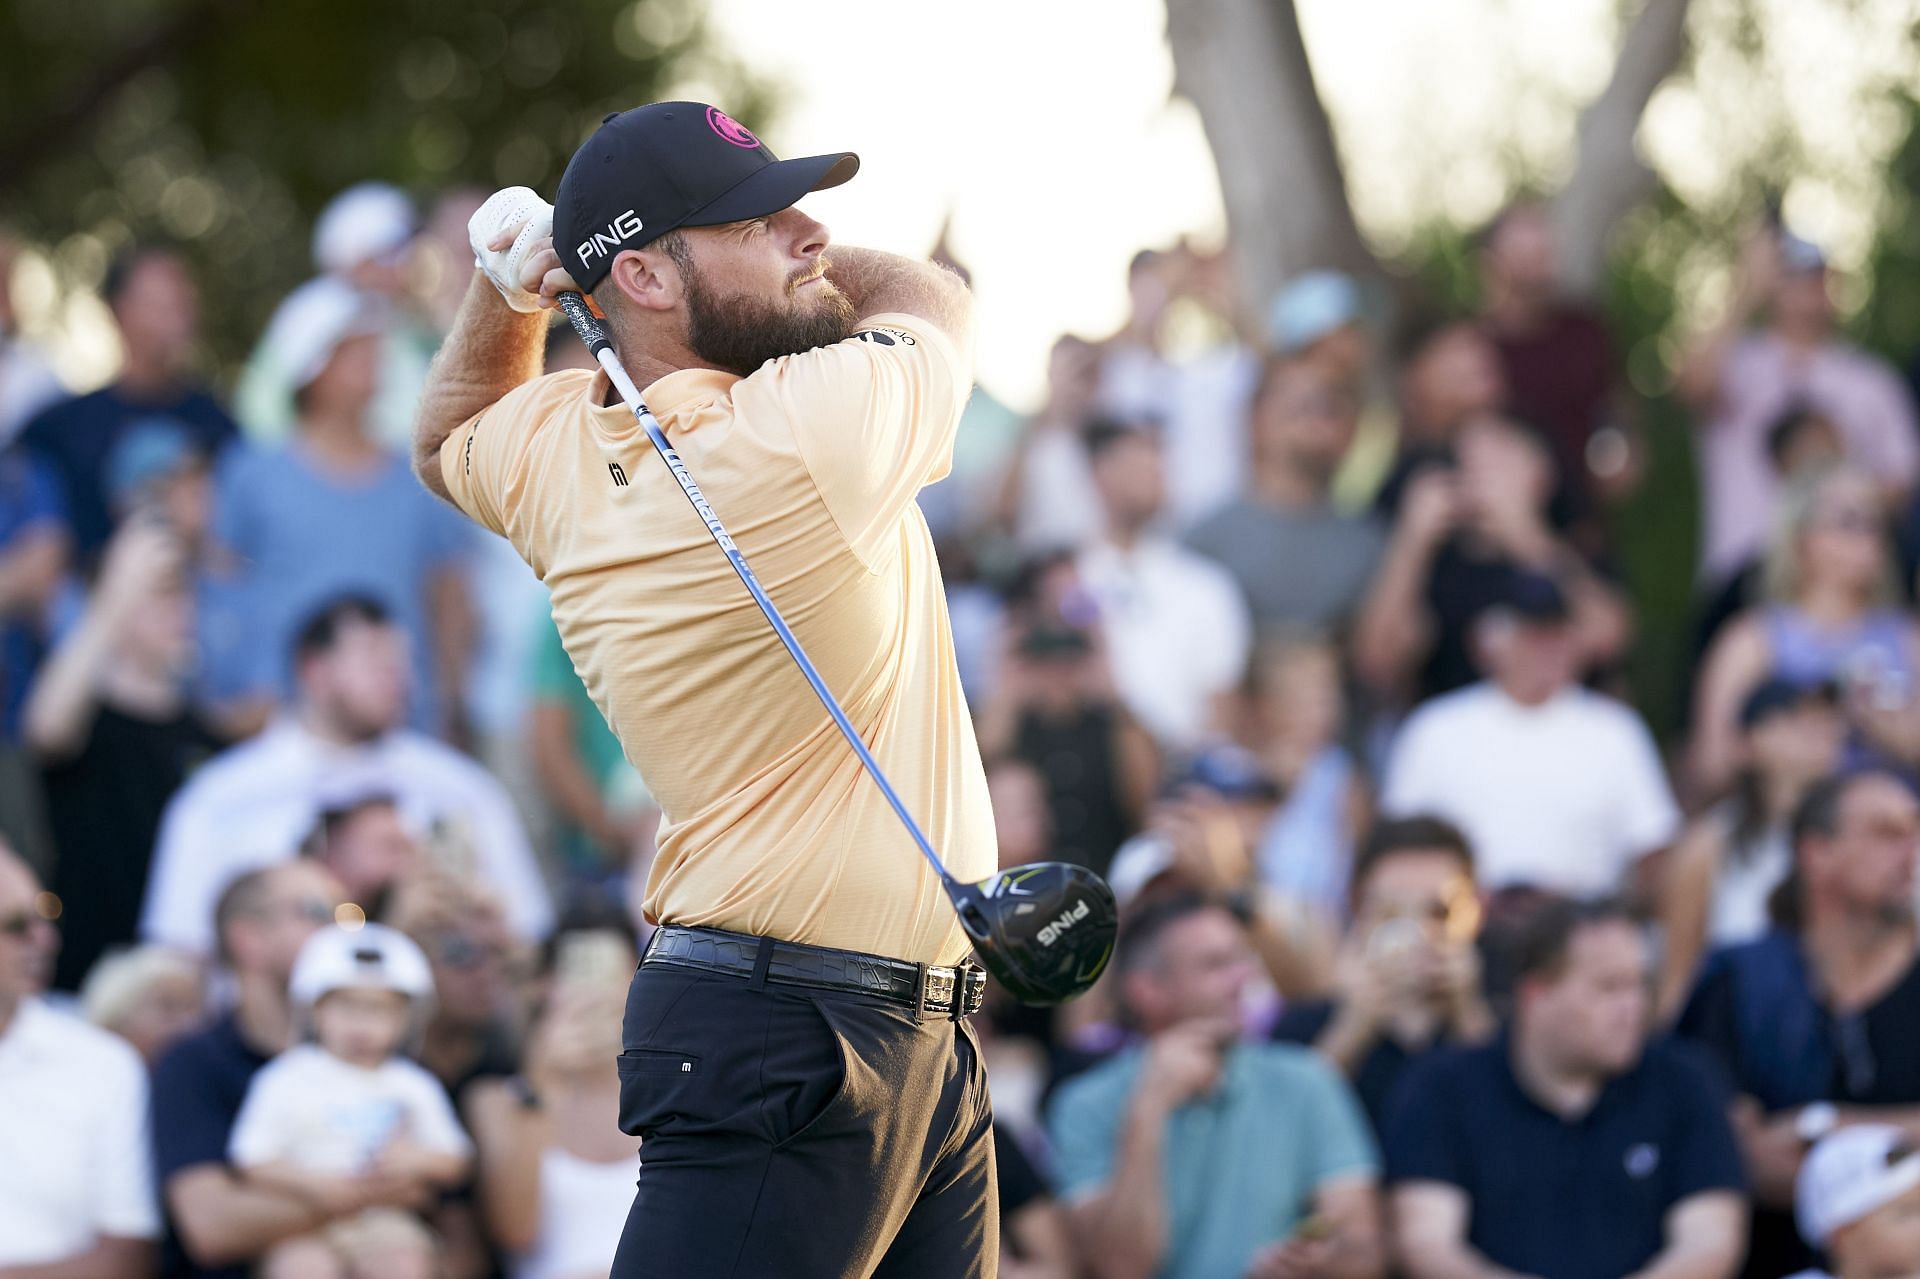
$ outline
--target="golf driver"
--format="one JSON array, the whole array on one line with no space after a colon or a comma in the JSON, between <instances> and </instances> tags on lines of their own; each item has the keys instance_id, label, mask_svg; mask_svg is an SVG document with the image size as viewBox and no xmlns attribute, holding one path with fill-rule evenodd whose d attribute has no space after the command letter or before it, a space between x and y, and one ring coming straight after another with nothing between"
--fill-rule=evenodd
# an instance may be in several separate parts
<instances>
[{"instance_id":1,"label":"golf driver","mask_svg":"<svg viewBox=\"0 0 1920 1279\"><path fill-rule=\"evenodd\" d=\"M1080 866L1060 862L1033 863L1002 871L976 883L962 883L948 872L703 495L625 371L606 328L578 291L561 293L558 301L581 339L598 361L797 666L944 886L982 966L1023 1003L1053 1005L1084 993L1103 972L1112 953L1117 927L1117 906L1111 890L1102 877Z\"/></svg>"}]
</instances>

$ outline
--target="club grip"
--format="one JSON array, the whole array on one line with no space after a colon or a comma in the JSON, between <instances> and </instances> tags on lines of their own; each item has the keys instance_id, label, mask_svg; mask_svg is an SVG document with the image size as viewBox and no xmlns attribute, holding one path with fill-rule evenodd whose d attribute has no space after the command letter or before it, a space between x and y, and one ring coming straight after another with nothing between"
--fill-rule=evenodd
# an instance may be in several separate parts
<instances>
[{"instance_id":1,"label":"club grip","mask_svg":"<svg viewBox=\"0 0 1920 1279\"><path fill-rule=\"evenodd\" d=\"M558 301L577 334L593 355L597 358L603 350L612 349L612 340L604 322L596 316L580 292L570 291L559 294Z\"/></svg>"}]
</instances>

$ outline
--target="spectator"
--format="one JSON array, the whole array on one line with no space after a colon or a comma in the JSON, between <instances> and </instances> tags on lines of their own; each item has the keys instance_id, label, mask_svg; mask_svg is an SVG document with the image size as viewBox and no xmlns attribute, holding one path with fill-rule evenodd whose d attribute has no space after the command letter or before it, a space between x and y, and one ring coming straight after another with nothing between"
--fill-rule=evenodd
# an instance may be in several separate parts
<instances>
[{"instance_id":1,"label":"spectator","mask_svg":"<svg viewBox=\"0 0 1920 1279\"><path fill-rule=\"evenodd\" d=\"M1181 547L1155 529L1166 503L1161 443L1151 429L1116 419L1096 418L1089 422L1083 436L1104 516L1104 533L1079 553L1075 568L1098 613L1116 690L1135 719L1167 749L1191 749L1215 727L1222 698L1244 678L1252 630L1246 605L1232 579L1215 563Z\"/></svg>"},{"instance_id":2,"label":"spectator","mask_svg":"<svg viewBox=\"0 0 1920 1279\"><path fill-rule=\"evenodd\" d=\"M223 744L218 734L188 702L187 687L193 660L194 607L181 540L157 520L144 516L123 525L110 544L86 610L44 664L31 689L25 709L25 737L39 764L56 857L51 883L64 904L64 942L54 978L58 989L76 991L97 959L111 947L134 941L162 812L189 772Z\"/></svg>"},{"instance_id":3,"label":"spectator","mask_svg":"<svg viewBox=\"0 0 1920 1279\"><path fill-rule=\"evenodd\" d=\"M137 426L164 424L187 435L202 454L212 457L237 436L236 426L223 408L189 373L199 337L198 295L184 260L171 249L142 244L124 252L109 265L100 292L112 313L122 348L122 365L115 380L102 389L55 404L27 426L22 437L30 450L50 465L62 488L76 549L83 562L90 563L107 541L113 526L106 469L116 444Z\"/></svg>"},{"instance_id":4,"label":"spectator","mask_svg":"<svg viewBox=\"0 0 1920 1279\"><path fill-rule=\"evenodd\" d=\"M1545 574L1558 578L1569 594L1578 649L1575 676L1620 657L1628 640L1631 618L1625 601L1554 527L1550 507L1554 484L1551 460L1541 442L1521 425L1502 418L1480 418L1460 428L1451 463L1433 461L1410 472L1388 549L1356 623L1353 657L1356 672L1371 689L1397 703L1411 690L1416 701L1460 688L1477 678L1471 640L1478 617L1512 591L1515 578Z\"/></svg>"},{"instance_id":5,"label":"spectator","mask_svg":"<svg viewBox=\"0 0 1920 1279\"><path fill-rule=\"evenodd\" d=\"M946 477L921 489L917 499L936 544L971 535L990 519L1000 481L1018 447L1023 425L1023 418L976 382L967 400L956 434L951 469ZM974 285L972 272L955 254L949 242L950 216L928 258L954 272L970 289Z\"/></svg>"},{"instance_id":6,"label":"spectator","mask_svg":"<svg viewBox=\"0 0 1920 1279\"><path fill-rule=\"evenodd\" d=\"M1049 1115L1060 1190L1090 1272L1100 1277L1251 1279L1297 1275L1373 1276L1382 1273L1382 1240L1374 1154L1364 1118L1346 1086L1315 1056L1294 1046L1240 1042L1240 1002L1255 968L1245 933L1232 912L1197 897L1175 897L1144 908L1131 921L1117 957L1118 980L1145 1042L1061 1086Z\"/></svg>"},{"instance_id":7,"label":"spectator","mask_svg":"<svg viewBox=\"0 0 1920 1279\"><path fill-rule=\"evenodd\" d=\"M1619 1279L1622 1275L1730 1279L1739 1265L1745 1218L1738 1151L1707 1070L1677 1045L1649 1041L1650 949L1633 920L1617 906L1555 903L1534 919L1519 959L1516 1001L1511 1028L1490 1044L1437 1056L1412 1067L1391 1104L1385 1143L1399 1263L1410 1279L1521 1274L1548 1279Z\"/></svg>"},{"instance_id":8,"label":"spectator","mask_svg":"<svg viewBox=\"0 0 1920 1279\"><path fill-rule=\"evenodd\" d=\"M1895 1279L1920 1274L1920 1165L1911 1136L1898 1126L1865 1124L1840 1130L1820 1140L1809 1153L1796 1184L1796 1216L1804 1241L1828 1254L1831 1273L1806 1271L1794 1279Z\"/></svg>"},{"instance_id":9,"label":"spectator","mask_svg":"<svg viewBox=\"0 0 1920 1279\"><path fill-rule=\"evenodd\" d=\"M418 219L406 194L382 182L362 182L341 192L320 212L313 229L312 258L319 275L291 293L276 310L242 374L235 396L236 411L250 439L266 445L288 440L298 419L299 375L307 347L302 330L304 300L316 291L350 290L383 315L375 364L377 387L368 414L370 435L388 448L404 449L410 441L414 412L436 341L419 317L412 289ZM460 273L464 278L471 263L462 260Z\"/></svg>"},{"instance_id":10,"label":"spectator","mask_svg":"<svg viewBox=\"0 0 1920 1279\"><path fill-rule=\"evenodd\" d=\"M1379 563L1384 538L1373 520L1335 510L1331 496L1334 477L1353 442L1359 411L1352 391L1317 362L1283 359L1268 363L1253 396L1251 413L1252 469L1246 492L1201 522L1189 536L1189 545L1225 565L1246 595L1256 624L1269 634L1276 627L1341 628L1349 621Z\"/></svg>"},{"instance_id":11,"label":"spectator","mask_svg":"<svg viewBox=\"0 0 1920 1279\"><path fill-rule=\"evenodd\" d=\"M1920 673L1920 624L1900 608L1895 559L1877 480L1860 469L1842 469L1807 478L1788 490L1767 564L1767 603L1747 610L1723 631L1706 658L1698 689L1691 760L1694 784L1704 795L1718 794L1733 777L1737 711L1744 697L1769 674L1802 683L1833 680L1841 686L1854 737L1853 761L1879 759L1910 768L1920 764L1920 717L1913 713Z\"/></svg>"},{"instance_id":12,"label":"spectator","mask_svg":"<svg viewBox=\"0 0 1920 1279\"><path fill-rule=\"evenodd\" d=\"M236 995L231 1009L206 1029L180 1041L156 1063L153 1079L153 1162L163 1196L169 1230L163 1274L184 1279L240 1279L275 1244L394 1197L394 1180L372 1173L320 1200L300 1200L240 1178L227 1161L228 1138L253 1075L292 1041L293 1029L287 989L294 959L307 938L333 921L342 899L337 885L318 867L303 861L242 874L222 894L214 913L220 958Z\"/></svg>"},{"instance_id":13,"label":"spectator","mask_svg":"<svg viewBox=\"0 0 1920 1279\"><path fill-rule=\"evenodd\" d=\"M634 1195L635 1143L618 1126L620 1026L634 955L630 939L614 932L566 932L557 939L555 974L545 1008L529 1032L524 1075L475 1083L468 1095L467 1108L478 1150L479 1197L492 1242L506 1254L509 1279L578 1279L610 1270Z\"/></svg>"},{"instance_id":14,"label":"spectator","mask_svg":"<svg viewBox=\"0 0 1920 1279\"><path fill-rule=\"evenodd\" d=\"M1839 767L1846 730L1833 684L1801 684L1775 677L1749 692L1740 713L1742 763L1729 797L1692 821L1681 835L1664 870L1660 899L1664 946L1660 1009L1663 1019L1676 1013L1698 975L1698 964L1704 953L1757 939L1769 928L1768 899L1792 868L1793 856L1788 837L1788 820L1811 788Z\"/></svg>"},{"instance_id":15,"label":"spectator","mask_svg":"<svg viewBox=\"0 0 1920 1279\"><path fill-rule=\"evenodd\" d=\"M1400 420L1398 459L1378 495L1377 508L1389 518L1395 517L1405 484L1413 473L1437 458L1444 458L1462 428L1473 421L1505 411L1508 394L1497 350L1481 327L1462 317L1417 317L1405 327L1398 344Z\"/></svg>"},{"instance_id":16,"label":"spectator","mask_svg":"<svg viewBox=\"0 0 1920 1279\"><path fill-rule=\"evenodd\" d=\"M1906 786L1888 773L1868 771L1829 779L1812 788L1795 812L1791 828L1795 870L1774 898L1776 927L1761 938L1712 958L1679 1022L1679 1032L1702 1043L1722 1065L1736 1094L1733 1116L1758 1204L1747 1274L1755 1279L1776 1279L1809 1262L1788 1213L1806 1144L1840 1122L1882 1121L1908 1124L1920 1097L1920 943L1916 935L1913 898L1916 854L1920 852L1920 805Z\"/></svg>"},{"instance_id":17,"label":"spectator","mask_svg":"<svg viewBox=\"0 0 1920 1279\"><path fill-rule=\"evenodd\" d=\"M1066 1215L1016 1138L997 1120L993 1132L996 1171L996 1189L1000 1226L998 1279L1076 1279L1078 1271Z\"/></svg>"},{"instance_id":18,"label":"spectator","mask_svg":"<svg viewBox=\"0 0 1920 1279\"><path fill-rule=\"evenodd\" d=\"M23 249L21 242L0 226L0 449L11 445L26 422L56 400L66 398L67 391L42 350L22 336L13 298L12 276Z\"/></svg>"},{"instance_id":19,"label":"spectator","mask_svg":"<svg viewBox=\"0 0 1920 1279\"><path fill-rule=\"evenodd\" d=\"M1308 363L1353 394L1360 407L1353 440L1330 486L1335 506L1358 509L1370 503L1394 458L1398 432L1397 413L1376 354L1376 343L1366 321L1366 307L1361 288L1350 276L1334 271L1312 270L1290 279L1272 301L1267 314L1267 337L1271 352L1287 360ZM1257 475L1259 445L1257 426L1253 446Z\"/></svg>"},{"instance_id":20,"label":"spectator","mask_svg":"<svg viewBox=\"0 0 1920 1279\"><path fill-rule=\"evenodd\" d=\"M1712 589L1762 547L1779 490L1766 453L1768 429L1785 409L1796 404L1816 408L1839 429L1849 458L1891 493L1905 493L1920 468L1920 426L1906 388L1890 365L1839 338L1825 258L1816 246L1773 227L1754 231L1741 248L1732 297L1720 322L1694 342L1680 363L1676 388L1699 417L1704 513L1702 583ZM1764 307L1765 326L1751 330L1748 323Z\"/></svg>"},{"instance_id":21,"label":"spectator","mask_svg":"<svg viewBox=\"0 0 1920 1279\"><path fill-rule=\"evenodd\" d=\"M1498 352L1511 412L1541 428L1583 515L1589 515L1596 499L1613 503L1625 497L1638 477L1641 446L1622 418L1624 399L1618 380L1618 360L1605 324L1596 310L1562 296L1557 277L1557 244L1548 209L1540 202L1524 199L1503 209L1481 233L1477 255L1481 322Z\"/></svg>"},{"instance_id":22,"label":"spectator","mask_svg":"<svg viewBox=\"0 0 1920 1279\"><path fill-rule=\"evenodd\" d=\"M1681 821L1651 735L1636 713L1623 704L1579 686L1580 647L1573 612L1564 592L1549 578L1517 577L1504 603L1481 617L1475 631L1491 678L1423 705L1410 716L1393 745L1382 795L1382 811L1397 816L1432 814L1456 823L1472 843L1483 888L1525 884L1579 898L1618 892L1644 858L1672 842Z\"/></svg>"},{"instance_id":23,"label":"spectator","mask_svg":"<svg viewBox=\"0 0 1920 1279\"><path fill-rule=\"evenodd\" d=\"M431 865L398 884L383 920L407 934L428 956L436 997L421 1032L415 1058L440 1080L451 1098L458 1103L477 1080L515 1075L520 1066L515 981L519 957L499 903L467 880Z\"/></svg>"},{"instance_id":24,"label":"spectator","mask_svg":"<svg viewBox=\"0 0 1920 1279\"><path fill-rule=\"evenodd\" d=\"M560 861L568 878L594 882L624 870L649 825L650 807L629 802L639 779L575 669L544 603L537 619L538 637L532 655L532 695L528 725L532 762L542 796L557 818Z\"/></svg>"},{"instance_id":25,"label":"spectator","mask_svg":"<svg viewBox=\"0 0 1920 1279\"><path fill-rule=\"evenodd\" d=\"M1188 527L1240 493L1246 472L1247 444L1245 427L1248 398L1259 371L1254 356L1232 336L1231 257L1226 251L1203 255L1184 243L1169 251L1144 250L1133 257L1128 276L1130 312L1121 329L1100 346L1098 407L1111 415L1160 424L1167 449L1167 506L1170 517L1178 527ZM1178 314L1189 330L1227 338L1176 359L1169 351L1169 333Z\"/></svg>"},{"instance_id":26,"label":"spectator","mask_svg":"<svg viewBox=\"0 0 1920 1279\"><path fill-rule=\"evenodd\" d=\"M1344 922L1348 905L1349 874L1355 835L1366 828L1371 814L1371 797L1358 765L1339 740L1348 712L1339 653L1328 641L1305 637L1266 643L1252 663L1239 736L1260 760L1262 771L1281 788L1281 803L1259 835L1256 854L1260 880L1336 924Z\"/></svg>"},{"instance_id":27,"label":"spectator","mask_svg":"<svg viewBox=\"0 0 1920 1279\"><path fill-rule=\"evenodd\" d=\"M1080 432L1093 408L1098 389L1099 357L1094 345L1069 333L1056 340L1049 356L1047 396L1040 410L1027 423L1007 467L997 506L999 518L1021 548L1031 554L1076 549L1098 534L1102 515Z\"/></svg>"},{"instance_id":28,"label":"spectator","mask_svg":"<svg viewBox=\"0 0 1920 1279\"><path fill-rule=\"evenodd\" d=\"M370 789L360 785L323 799L314 825L299 845L301 854L314 860L342 886L346 901L359 906L367 919L387 921L390 904L403 883L424 873L424 853L405 824L393 793L375 786Z\"/></svg>"},{"instance_id":29,"label":"spectator","mask_svg":"<svg viewBox=\"0 0 1920 1279\"><path fill-rule=\"evenodd\" d=\"M23 861L0 846L0 1274L145 1279L153 1273L153 1241L160 1232L146 1152L147 1079L136 1052L117 1038L49 1005L41 997L59 940L51 919L57 908Z\"/></svg>"},{"instance_id":30,"label":"spectator","mask_svg":"<svg viewBox=\"0 0 1920 1279\"><path fill-rule=\"evenodd\" d=\"M1457 829L1439 819L1413 818L1381 823L1369 836L1356 862L1353 886L1353 923L1337 966L1332 999L1291 1002L1272 1033L1277 1041L1310 1045L1350 1080L1377 1132L1384 1125L1388 1097L1409 1066L1442 1047L1475 1044L1492 1035L1494 1023L1479 984L1479 962L1474 943L1480 917L1470 847Z\"/></svg>"},{"instance_id":31,"label":"spectator","mask_svg":"<svg viewBox=\"0 0 1920 1279\"><path fill-rule=\"evenodd\" d=\"M0 834L34 864L44 866L50 861L50 844L37 764L20 739L26 694L45 652L55 610L70 561L72 538L57 479L42 460L17 448L0 453Z\"/></svg>"},{"instance_id":32,"label":"spectator","mask_svg":"<svg viewBox=\"0 0 1920 1279\"><path fill-rule=\"evenodd\" d=\"M375 923L356 928L323 928L304 943L294 963L290 992L297 1017L309 1027L312 1040L286 1049L254 1074L230 1136L228 1154L244 1181L298 1198L323 1201L372 1168L401 1182L421 1208L466 1179L473 1147L438 1082L401 1051L433 997L426 957L404 935ZM383 1205L273 1245L261 1265L265 1275L335 1275L357 1279L429 1279L438 1273L437 1242L417 1215Z\"/></svg>"},{"instance_id":33,"label":"spectator","mask_svg":"<svg viewBox=\"0 0 1920 1279\"><path fill-rule=\"evenodd\" d=\"M292 651L300 695L266 732L212 760L171 801L164 816L140 923L143 936L204 954L212 948L211 908L226 883L241 872L291 859L330 801L352 786L390 791L414 832L440 830L450 844L465 843L469 872L498 896L517 935L535 939L550 927L551 904L516 811L497 781L452 748L403 727L407 671L401 637L378 601L349 595L319 610L302 629Z\"/></svg>"},{"instance_id":34,"label":"spectator","mask_svg":"<svg viewBox=\"0 0 1920 1279\"><path fill-rule=\"evenodd\" d=\"M1104 871L1120 844L1137 829L1158 777L1158 758L1151 738L1129 714L1117 693L1099 619L1069 560L1055 556L1032 565L1014 591L1016 600L1003 624L1002 649L990 696L977 715L976 734L983 757L1014 755L1034 765L1045 779L1056 854L1066 860Z\"/></svg>"},{"instance_id":35,"label":"spectator","mask_svg":"<svg viewBox=\"0 0 1920 1279\"><path fill-rule=\"evenodd\" d=\"M206 985L204 969L194 957L159 946L140 946L108 952L89 972L79 998L86 1020L128 1041L149 1068L177 1041L200 1029L206 1017Z\"/></svg>"},{"instance_id":36,"label":"spectator","mask_svg":"<svg viewBox=\"0 0 1920 1279\"><path fill-rule=\"evenodd\" d=\"M468 643L463 569L468 537L456 515L428 495L415 480L406 457L377 440L369 429L381 323L358 294L338 283L309 291L295 307L289 350L299 414L293 438L283 446L238 450L223 466L217 482L214 538L234 562L233 572L248 635L229 695L268 704L286 686L285 652L299 626L321 602L350 591L379 599L408 639L414 678L416 725L460 724Z\"/></svg>"}]
</instances>

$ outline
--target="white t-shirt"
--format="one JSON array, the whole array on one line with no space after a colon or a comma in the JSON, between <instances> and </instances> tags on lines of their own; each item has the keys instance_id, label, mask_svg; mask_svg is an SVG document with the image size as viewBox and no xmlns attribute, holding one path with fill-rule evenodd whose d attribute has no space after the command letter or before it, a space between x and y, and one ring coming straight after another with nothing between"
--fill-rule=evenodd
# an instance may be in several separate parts
<instances>
[{"instance_id":1,"label":"white t-shirt","mask_svg":"<svg viewBox=\"0 0 1920 1279\"><path fill-rule=\"evenodd\" d=\"M347 782L362 783L361 790L390 792L411 829L424 832L440 821L452 823L473 846L476 878L498 897L510 926L523 938L542 938L552 925L552 902L517 808L501 783L474 761L433 738L402 729L361 747L336 746L321 740L290 717L207 763L168 803L159 831L140 924L142 937L206 955L214 949L214 908L224 887L243 873L292 860L328 798L341 795Z\"/></svg>"},{"instance_id":2,"label":"white t-shirt","mask_svg":"<svg viewBox=\"0 0 1920 1279\"><path fill-rule=\"evenodd\" d=\"M1164 746L1194 748L1210 726L1213 698L1235 686L1243 677L1253 639L1248 607L1232 577L1216 563L1162 538L1148 536L1126 551L1105 540L1089 547L1077 558L1079 577L1097 602L1117 692L1130 711Z\"/></svg>"},{"instance_id":3,"label":"white t-shirt","mask_svg":"<svg viewBox=\"0 0 1920 1279\"><path fill-rule=\"evenodd\" d=\"M1620 888L1623 875L1637 859L1668 844L1681 820L1652 737L1635 712L1617 701L1582 688L1567 689L1539 706L1520 705L1491 683L1483 682L1428 701L1412 713L1392 747L1380 806L1388 816L1434 815L1459 825L1473 846L1478 880L1490 890L1521 883L1577 897L1603 896Z\"/></svg>"},{"instance_id":4,"label":"white t-shirt","mask_svg":"<svg viewBox=\"0 0 1920 1279\"><path fill-rule=\"evenodd\" d=\"M439 1081L420 1065L398 1056L370 1069L351 1064L310 1043L289 1049L260 1070L251 1082L229 1140L229 1158L241 1168L282 1161L317 1172L351 1175L364 1171L378 1152L396 1137L435 1152L469 1155L473 1149Z\"/></svg>"},{"instance_id":5,"label":"white t-shirt","mask_svg":"<svg viewBox=\"0 0 1920 1279\"><path fill-rule=\"evenodd\" d=\"M151 1179L146 1072L136 1052L115 1036L33 999L21 1003L0 1039L0 1268L56 1263L86 1252L103 1236L151 1240L159 1235L159 1217Z\"/></svg>"}]
</instances>

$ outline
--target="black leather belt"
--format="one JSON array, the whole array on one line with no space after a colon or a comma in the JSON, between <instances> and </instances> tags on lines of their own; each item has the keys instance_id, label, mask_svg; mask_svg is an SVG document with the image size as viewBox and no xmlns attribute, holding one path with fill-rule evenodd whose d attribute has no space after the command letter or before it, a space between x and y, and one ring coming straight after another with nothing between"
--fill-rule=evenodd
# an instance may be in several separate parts
<instances>
[{"instance_id":1,"label":"black leather belt","mask_svg":"<svg viewBox=\"0 0 1920 1279\"><path fill-rule=\"evenodd\" d=\"M916 964L875 955L774 940L709 928L663 925L655 931L641 963L682 967L753 978L761 962L763 943L769 947L764 976L767 983L874 995L914 1009L918 1015L964 1016L977 1011L983 1002L986 980L985 971L971 964L956 967Z\"/></svg>"}]
</instances>

